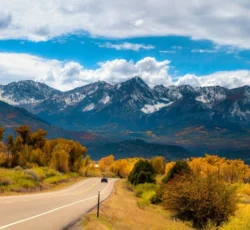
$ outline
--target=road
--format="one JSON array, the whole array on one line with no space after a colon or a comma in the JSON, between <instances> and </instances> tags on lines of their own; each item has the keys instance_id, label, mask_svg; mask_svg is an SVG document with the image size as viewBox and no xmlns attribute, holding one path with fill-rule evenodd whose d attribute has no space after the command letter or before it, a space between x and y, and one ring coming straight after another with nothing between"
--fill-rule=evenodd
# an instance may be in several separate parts
<instances>
[{"instance_id":1,"label":"road","mask_svg":"<svg viewBox=\"0 0 250 230\"><path fill-rule=\"evenodd\" d=\"M33 194L16 196L10 196L0 197L0 230L4 229L13 230L55 230L64 229L71 224L78 220L84 214L97 205L97 195L99 190L100 192L101 201L107 198L112 191L116 179L109 179L109 183L101 183L99 178L90 178L73 185L67 188L53 192L46 192L37 194Z\"/></svg>"}]
</instances>

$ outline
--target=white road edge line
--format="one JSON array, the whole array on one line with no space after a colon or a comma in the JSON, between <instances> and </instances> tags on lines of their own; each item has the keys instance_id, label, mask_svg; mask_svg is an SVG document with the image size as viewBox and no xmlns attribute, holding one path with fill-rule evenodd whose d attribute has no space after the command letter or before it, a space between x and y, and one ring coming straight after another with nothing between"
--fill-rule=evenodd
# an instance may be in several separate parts
<instances>
[{"instance_id":1,"label":"white road edge line","mask_svg":"<svg viewBox=\"0 0 250 230\"><path fill-rule=\"evenodd\" d=\"M98 197L98 195L95 195L95 196L85 199L79 201L66 205L59 207L55 209L53 209L49 211L33 216L19 221L11 223L7 225L3 226L0 227L0 230L3 229L16 225L20 223L21 223L37 218L48 214L59 210L64 208L69 207L82 202L93 199ZM109 187L110 183L100 192L101 193L102 193Z\"/></svg>"}]
</instances>

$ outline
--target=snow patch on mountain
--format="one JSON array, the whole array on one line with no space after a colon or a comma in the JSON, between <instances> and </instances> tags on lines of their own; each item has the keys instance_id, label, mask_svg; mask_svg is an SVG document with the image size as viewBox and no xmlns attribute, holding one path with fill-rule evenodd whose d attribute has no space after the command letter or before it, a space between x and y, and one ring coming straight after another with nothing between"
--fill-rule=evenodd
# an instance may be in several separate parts
<instances>
[{"instance_id":1,"label":"snow patch on mountain","mask_svg":"<svg viewBox=\"0 0 250 230\"><path fill-rule=\"evenodd\" d=\"M4 91L0 91L0 100L11 105L21 105L32 104L41 102L43 100L37 100L33 98L28 98L30 99L24 98L26 99L18 100L18 101L14 99L14 95L3 96Z\"/></svg>"},{"instance_id":2,"label":"snow patch on mountain","mask_svg":"<svg viewBox=\"0 0 250 230\"><path fill-rule=\"evenodd\" d=\"M83 112L85 112L93 110L95 107L96 106L92 103L90 104L83 109Z\"/></svg>"},{"instance_id":3,"label":"snow patch on mountain","mask_svg":"<svg viewBox=\"0 0 250 230\"><path fill-rule=\"evenodd\" d=\"M152 105L147 104L145 105L144 106L141 110L142 112L146 114L150 114L158 111L162 108L170 106L173 102L170 102L166 104L164 103L159 103Z\"/></svg>"},{"instance_id":4,"label":"snow patch on mountain","mask_svg":"<svg viewBox=\"0 0 250 230\"><path fill-rule=\"evenodd\" d=\"M234 117L239 117L240 120L247 120L247 116L249 116L250 115L250 111L246 110L248 111L241 111L240 107L239 107L238 103L235 103L234 102L233 107L231 111L231 115Z\"/></svg>"},{"instance_id":5,"label":"snow patch on mountain","mask_svg":"<svg viewBox=\"0 0 250 230\"><path fill-rule=\"evenodd\" d=\"M196 101L202 102L202 103L206 104L210 103L210 102L206 96L205 95L201 95L201 96L196 97Z\"/></svg>"},{"instance_id":6,"label":"snow patch on mountain","mask_svg":"<svg viewBox=\"0 0 250 230\"><path fill-rule=\"evenodd\" d=\"M69 105L74 105L83 100L86 96L83 94L81 94L77 92L78 93L68 95L65 99L66 106Z\"/></svg>"},{"instance_id":7,"label":"snow patch on mountain","mask_svg":"<svg viewBox=\"0 0 250 230\"><path fill-rule=\"evenodd\" d=\"M100 101L100 103L107 104L110 100L110 96L106 94L104 96Z\"/></svg>"}]
</instances>

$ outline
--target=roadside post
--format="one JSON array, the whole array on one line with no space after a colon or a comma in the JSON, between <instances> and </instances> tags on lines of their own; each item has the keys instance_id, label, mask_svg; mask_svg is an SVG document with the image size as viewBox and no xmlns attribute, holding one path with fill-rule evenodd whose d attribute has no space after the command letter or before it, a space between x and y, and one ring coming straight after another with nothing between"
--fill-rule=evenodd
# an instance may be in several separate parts
<instances>
[{"instance_id":1,"label":"roadside post","mask_svg":"<svg viewBox=\"0 0 250 230\"><path fill-rule=\"evenodd\" d=\"M98 191L98 197L97 210L97 218L99 218L100 202L100 191Z\"/></svg>"}]
</instances>

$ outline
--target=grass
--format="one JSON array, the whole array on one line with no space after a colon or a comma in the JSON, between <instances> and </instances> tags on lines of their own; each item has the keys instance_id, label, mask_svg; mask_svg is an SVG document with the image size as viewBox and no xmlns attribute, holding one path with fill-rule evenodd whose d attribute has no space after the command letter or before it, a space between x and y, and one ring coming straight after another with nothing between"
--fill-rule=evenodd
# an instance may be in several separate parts
<instances>
[{"instance_id":1,"label":"grass","mask_svg":"<svg viewBox=\"0 0 250 230\"><path fill-rule=\"evenodd\" d=\"M224 224L220 229L221 230L249 230L250 228L250 204L246 205L241 205L239 209L234 217L231 217L229 222Z\"/></svg>"},{"instance_id":2,"label":"grass","mask_svg":"<svg viewBox=\"0 0 250 230\"><path fill-rule=\"evenodd\" d=\"M157 185L151 184L144 184L136 186L132 188L128 186L125 180L119 180L115 187L115 192L113 192L112 196L101 205L100 218L96 218L96 210L94 210L85 216L82 223L83 229L90 230L131 230L135 229L146 230L162 229L175 230L185 230L192 229L191 224L172 219L171 213L166 211L160 206L150 204L150 199L155 193ZM240 198L239 207L235 215L235 216L230 217L229 221L218 228L213 225L213 223L207 226L206 230L250 230L250 184L237 184L237 193Z\"/></svg>"},{"instance_id":3,"label":"grass","mask_svg":"<svg viewBox=\"0 0 250 230\"><path fill-rule=\"evenodd\" d=\"M152 205L148 205L142 208L138 207L138 201L144 197L142 196L148 196L152 191L151 189L145 193L143 193L141 198L135 197L134 193L127 185L126 180L121 180L116 183L115 190L110 198L102 203L100 211L100 217L98 220L96 217L96 210L94 210L85 216L82 225L83 229L90 230L109 230L113 229L126 230L132 230L136 229L145 230L187 230L193 229L185 224L185 223L171 219L171 213L164 211L160 206ZM148 185L149 188L152 185Z\"/></svg>"},{"instance_id":4,"label":"grass","mask_svg":"<svg viewBox=\"0 0 250 230\"><path fill-rule=\"evenodd\" d=\"M71 184L75 182L80 179L77 173L62 174L54 170L47 167L43 167L28 169L23 170L22 168L18 167L13 169L0 168L0 195L9 195L19 193L31 192L35 192L47 190L54 190Z\"/></svg>"},{"instance_id":5,"label":"grass","mask_svg":"<svg viewBox=\"0 0 250 230\"><path fill-rule=\"evenodd\" d=\"M239 197L239 207L235 215L228 220L230 221L226 223L219 229L222 230L249 230L250 228L250 184L246 184L240 183L242 184L236 184L238 197Z\"/></svg>"},{"instance_id":6,"label":"grass","mask_svg":"<svg viewBox=\"0 0 250 230\"><path fill-rule=\"evenodd\" d=\"M12 170L4 169L0 168L0 193L17 192L21 192L25 190L29 190L33 189L37 186L37 182L33 180L33 178L28 174L27 174L22 170Z\"/></svg>"}]
</instances>

